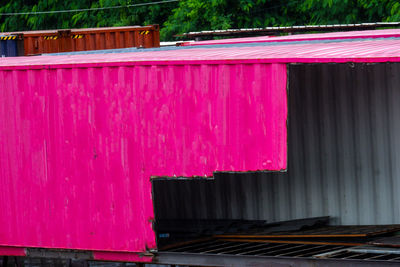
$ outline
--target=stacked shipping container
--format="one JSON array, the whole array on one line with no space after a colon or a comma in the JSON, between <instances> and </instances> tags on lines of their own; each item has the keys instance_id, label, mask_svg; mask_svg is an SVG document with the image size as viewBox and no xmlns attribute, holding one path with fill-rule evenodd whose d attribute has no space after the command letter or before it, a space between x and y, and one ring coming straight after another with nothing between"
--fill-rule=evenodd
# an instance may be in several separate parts
<instances>
[{"instance_id":1,"label":"stacked shipping container","mask_svg":"<svg viewBox=\"0 0 400 267\"><path fill-rule=\"evenodd\" d=\"M52 53L78 51L109 49L133 47L142 48L160 47L159 30L158 24L149 26L133 26L119 27L99 28L77 29L58 30L36 31L31 31L15 33L3 33L5 38L12 38L17 35L19 36L18 40L23 40L23 51L21 48L17 49L17 53L10 52L8 56L36 55L46 53Z\"/></svg>"},{"instance_id":2,"label":"stacked shipping container","mask_svg":"<svg viewBox=\"0 0 400 267\"><path fill-rule=\"evenodd\" d=\"M0 108L0 196L7 201L0 202L0 208L7 214L0 218L0 252L21 255L35 247L89 250L95 259L145 261L152 261L153 250L157 248L151 223L158 218L177 219L267 219L271 221L311 216L334 215L337 223L399 223L399 202L396 196L398 165L397 140L396 88L400 58L400 38L393 37L386 39L291 43L266 46L198 48L168 51L6 59L0 62L1 103ZM286 169L286 157L289 161L289 172L248 174L218 174L214 184L198 185L195 180L164 180L151 188L149 177L212 176L214 171L281 171ZM287 139L287 118L289 123L289 139ZM374 218L375 213L386 219ZM22 249L10 252L15 246Z\"/></svg>"}]
</instances>

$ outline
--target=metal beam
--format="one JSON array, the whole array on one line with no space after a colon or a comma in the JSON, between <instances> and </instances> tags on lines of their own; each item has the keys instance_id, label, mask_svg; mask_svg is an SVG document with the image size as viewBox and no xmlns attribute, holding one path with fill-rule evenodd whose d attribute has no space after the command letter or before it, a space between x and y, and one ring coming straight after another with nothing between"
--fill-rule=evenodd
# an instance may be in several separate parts
<instances>
[{"instance_id":1,"label":"metal beam","mask_svg":"<svg viewBox=\"0 0 400 267\"><path fill-rule=\"evenodd\" d=\"M246 256L220 255L208 255L200 254L182 253L160 252L153 258L153 263L158 264L191 265L189 266L271 266L284 267L284 266L313 267L337 267L354 266L358 267L375 266L398 266L398 263L386 261L367 261L357 260L325 259L300 258L268 257Z\"/></svg>"}]
</instances>

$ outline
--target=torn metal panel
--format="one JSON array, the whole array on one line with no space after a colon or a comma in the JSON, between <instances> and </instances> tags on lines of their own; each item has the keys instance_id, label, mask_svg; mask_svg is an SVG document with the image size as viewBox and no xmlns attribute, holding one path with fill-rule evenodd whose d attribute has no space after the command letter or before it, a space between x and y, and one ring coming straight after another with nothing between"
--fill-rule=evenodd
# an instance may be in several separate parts
<instances>
[{"instance_id":1,"label":"torn metal panel","mask_svg":"<svg viewBox=\"0 0 400 267\"><path fill-rule=\"evenodd\" d=\"M400 186L400 127L400 63L385 63L381 64L309 64L289 65L288 173L251 173L243 174L219 173L215 175L215 179L205 182L192 181L172 182L161 182L155 185L155 193L159 196L155 208L161 218L176 219L230 219L265 220L271 222L320 216L331 216L331 223L337 225L400 224L400 196L397 191Z\"/></svg>"}]
</instances>

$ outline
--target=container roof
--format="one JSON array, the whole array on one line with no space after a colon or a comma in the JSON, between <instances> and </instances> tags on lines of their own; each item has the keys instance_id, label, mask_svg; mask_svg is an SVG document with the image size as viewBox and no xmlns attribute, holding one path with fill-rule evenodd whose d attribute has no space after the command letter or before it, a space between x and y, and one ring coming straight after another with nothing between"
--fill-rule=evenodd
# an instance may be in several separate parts
<instances>
[{"instance_id":1,"label":"container roof","mask_svg":"<svg viewBox=\"0 0 400 267\"><path fill-rule=\"evenodd\" d=\"M184 42L180 45L185 46L197 46L204 45L227 44L252 43L267 42L276 42L299 41L321 40L344 39L367 38L379 38L400 37L400 29L385 29L383 30L369 30L359 31L337 32L324 33L306 34L301 34L282 36L262 36L258 37L238 38L223 39L219 40L214 40L191 42Z\"/></svg>"},{"instance_id":2,"label":"container roof","mask_svg":"<svg viewBox=\"0 0 400 267\"><path fill-rule=\"evenodd\" d=\"M19 36L17 35L4 35L0 34L0 40L8 40L15 39L15 37Z\"/></svg>"},{"instance_id":3,"label":"container roof","mask_svg":"<svg viewBox=\"0 0 400 267\"><path fill-rule=\"evenodd\" d=\"M92 54L84 55L71 55L5 58L0 58L0 68L14 68L19 66L25 68L33 68L30 66L36 66L36 68L42 68L50 65L55 67L60 65L65 67L77 64L102 65L133 65L182 64L214 64L212 63L232 64L240 62L255 63L326 63L330 62L334 63L351 62L400 62L400 38L387 38L383 39L369 39L353 41L292 43L288 42L272 46L229 47L185 49L165 51L157 51L129 53Z\"/></svg>"}]
</instances>

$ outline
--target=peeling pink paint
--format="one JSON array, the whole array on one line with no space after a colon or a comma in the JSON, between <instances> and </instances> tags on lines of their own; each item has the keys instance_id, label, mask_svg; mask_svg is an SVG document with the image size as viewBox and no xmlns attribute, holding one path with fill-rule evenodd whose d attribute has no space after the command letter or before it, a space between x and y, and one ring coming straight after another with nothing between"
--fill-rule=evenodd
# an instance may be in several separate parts
<instances>
[{"instance_id":1,"label":"peeling pink paint","mask_svg":"<svg viewBox=\"0 0 400 267\"><path fill-rule=\"evenodd\" d=\"M155 248L155 237L151 223L153 216L150 176L210 176L216 171L286 170L286 120L287 116L286 69L285 64L227 64L214 60L212 64L177 65L172 63L167 65L124 65L104 66L94 63L76 63L66 66L71 59L54 57L51 66L49 57L41 57L42 62L48 60L48 66L30 66L23 57L20 64L1 62L5 68L0 69L0 245L9 246L94 250L113 252L141 252L148 248Z\"/></svg>"}]
</instances>

